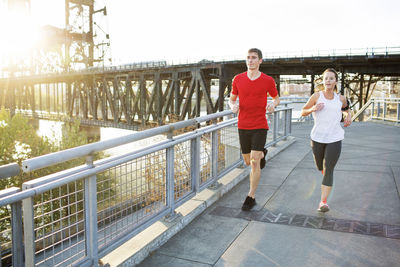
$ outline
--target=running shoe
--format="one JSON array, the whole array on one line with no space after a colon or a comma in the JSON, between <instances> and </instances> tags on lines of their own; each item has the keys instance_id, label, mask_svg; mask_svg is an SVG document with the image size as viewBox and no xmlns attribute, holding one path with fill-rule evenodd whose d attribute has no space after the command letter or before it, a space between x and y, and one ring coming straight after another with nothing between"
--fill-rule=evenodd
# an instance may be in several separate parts
<instances>
[{"instance_id":1,"label":"running shoe","mask_svg":"<svg viewBox=\"0 0 400 267\"><path fill-rule=\"evenodd\" d=\"M329 211L329 207L327 203L325 203L321 202L318 209L317 210L317 211L322 212L327 212Z\"/></svg>"},{"instance_id":2,"label":"running shoe","mask_svg":"<svg viewBox=\"0 0 400 267\"><path fill-rule=\"evenodd\" d=\"M252 209L256 204L255 198L253 198L249 196L247 196L242 206L242 210L244 211L248 211Z\"/></svg>"},{"instance_id":3,"label":"running shoe","mask_svg":"<svg viewBox=\"0 0 400 267\"><path fill-rule=\"evenodd\" d=\"M260 169L263 169L265 167L266 163L266 156L268 152L268 150L264 148L263 153L264 153L264 157L262 159L261 157L260 164Z\"/></svg>"}]
</instances>

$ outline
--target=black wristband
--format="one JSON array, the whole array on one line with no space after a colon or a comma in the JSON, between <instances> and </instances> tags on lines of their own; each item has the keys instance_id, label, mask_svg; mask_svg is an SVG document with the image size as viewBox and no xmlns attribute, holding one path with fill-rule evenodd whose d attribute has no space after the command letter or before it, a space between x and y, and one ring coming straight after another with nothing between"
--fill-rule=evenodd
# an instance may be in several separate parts
<instances>
[{"instance_id":1,"label":"black wristband","mask_svg":"<svg viewBox=\"0 0 400 267\"><path fill-rule=\"evenodd\" d=\"M342 111L346 111L350 109L350 105L349 100L345 100L347 101L347 106L346 107L342 107L341 109Z\"/></svg>"}]
</instances>

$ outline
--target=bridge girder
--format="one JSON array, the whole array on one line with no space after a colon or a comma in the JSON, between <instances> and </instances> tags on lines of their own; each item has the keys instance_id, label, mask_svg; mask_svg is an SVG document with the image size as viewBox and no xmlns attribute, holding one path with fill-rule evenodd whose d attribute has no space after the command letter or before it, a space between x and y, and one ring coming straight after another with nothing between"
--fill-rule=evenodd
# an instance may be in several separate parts
<instances>
[{"instance_id":1,"label":"bridge girder","mask_svg":"<svg viewBox=\"0 0 400 267\"><path fill-rule=\"evenodd\" d=\"M102 70L74 72L59 74L30 76L0 79L0 104L12 110L19 109L28 109L36 112L43 110L50 112L63 114L84 119L101 120L132 125L138 125L143 128L166 123L172 120L192 118L200 115L201 107L205 105L207 113L212 113L223 109L224 98L230 93L232 77L237 74L246 70L245 60L241 61L211 62L192 64L131 69L107 68ZM333 67L345 75L350 73L356 75L372 75L371 77L387 77L400 76L400 55L386 55L373 57L365 56L302 58L293 58L265 60L259 69L275 78L279 86L279 75L319 75L328 67ZM345 88L355 93L362 103L363 96L368 97L362 91L350 88L350 81L345 79ZM211 89L211 80L219 80L218 92L213 99ZM366 84L369 88L373 83L371 79Z\"/></svg>"}]
</instances>

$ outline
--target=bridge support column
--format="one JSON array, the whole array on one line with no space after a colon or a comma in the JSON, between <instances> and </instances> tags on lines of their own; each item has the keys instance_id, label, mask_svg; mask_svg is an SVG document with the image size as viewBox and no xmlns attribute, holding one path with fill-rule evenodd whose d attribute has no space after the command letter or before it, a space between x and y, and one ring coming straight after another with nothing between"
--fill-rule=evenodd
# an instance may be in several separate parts
<instances>
[{"instance_id":1,"label":"bridge support column","mask_svg":"<svg viewBox=\"0 0 400 267\"><path fill-rule=\"evenodd\" d=\"M140 92L140 114L141 124L143 128L145 124L145 119L146 113L145 115L146 109L146 82L143 74L141 74L140 79L140 86L139 84Z\"/></svg>"},{"instance_id":2,"label":"bridge support column","mask_svg":"<svg viewBox=\"0 0 400 267\"><path fill-rule=\"evenodd\" d=\"M173 104L171 104L172 112L174 114L177 116L181 113L179 113L180 107L180 103L179 99L180 95L180 81L178 78L178 72L176 71L175 70L172 74L173 89L172 87L174 97L173 98Z\"/></svg>"},{"instance_id":3,"label":"bridge support column","mask_svg":"<svg viewBox=\"0 0 400 267\"><path fill-rule=\"evenodd\" d=\"M26 100L29 102L30 102L30 106L32 111L32 114L35 114L36 110L35 97L35 90L34 85L29 84L28 89L27 89L30 93L30 99Z\"/></svg>"},{"instance_id":4,"label":"bridge support column","mask_svg":"<svg viewBox=\"0 0 400 267\"><path fill-rule=\"evenodd\" d=\"M224 94L226 86L226 72L224 67L222 66L220 69L219 86L218 106L218 111L223 111L224 109Z\"/></svg>"},{"instance_id":5,"label":"bridge support column","mask_svg":"<svg viewBox=\"0 0 400 267\"><path fill-rule=\"evenodd\" d=\"M96 127L90 126L80 125L79 128L79 130L84 132L86 135L89 142L92 142L99 141L101 133L100 132L100 127ZM63 127L65 127L64 124Z\"/></svg>"},{"instance_id":6,"label":"bridge support column","mask_svg":"<svg viewBox=\"0 0 400 267\"><path fill-rule=\"evenodd\" d=\"M276 86L278 93L279 97L281 95L280 88L280 75L278 74L279 75L274 75L272 76L275 81L276 85Z\"/></svg>"},{"instance_id":7,"label":"bridge support column","mask_svg":"<svg viewBox=\"0 0 400 267\"><path fill-rule=\"evenodd\" d=\"M132 108L132 98L133 94L132 89L132 84L131 77L129 74L128 77L126 79L126 96L124 105L126 106L125 110L126 110L125 114L125 118L127 122L129 125L132 124L132 115L133 111L132 113L133 106Z\"/></svg>"},{"instance_id":8,"label":"bridge support column","mask_svg":"<svg viewBox=\"0 0 400 267\"><path fill-rule=\"evenodd\" d=\"M315 90L315 86L314 82L315 76L313 73L311 76L311 90L310 95L313 95Z\"/></svg>"},{"instance_id":9,"label":"bridge support column","mask_svg":"<svg viewBox=\"0 0 400 267\"><path fill-rule=\"evenodd\" d=\"M16 88L14 87L10 87L12 88L8 88L8 97L6 97L6 106L8 101L9 102L10 114L12 118L15 114L16 104Z\"/></svg>"},{"instance_id":10,"label":"bridge support column","mask_svg":"<svg viewBox=\"0 0 400 267\"><path fill-rule=\"evenodd\" d=\"M363 91L364 81L364 77L362 73L360 76L360 88L358 100L359 100L359 109L361 109L363 105ZM360 114L359 119L359 121L363 121L363 114Z\"/></svg>"},{"instance_id":11,"label":"bridge support column","mask_svg":"<svg viewBox=\"0 0 400 267\"><path fill-rule=\"evenodd\" d=\"M67 89L66 87L67 93L67 112L68 116L72 117L73 113L73 103L74 101L72 91L71 83L68 82L67 85ZM42 89L40 85L40 87L40 111L43 111L42 100L42 94L41 96Z\"/></svg>"},{"instance_id":12,"label":"bridge support column","mask_svg":"<svg viewBox=\"0 0 400 267\"><path fill-rule=\"evenodd\" d=\"M340 91L341 95L344 95L345 83L345 74L343 70L341 73L341 87Z\"/></svg>"},{"instance_id":13,"label":"bridge support column","mask_svg":"<svg viewBox=\"0 0 400 267\"><path fill-rule=\"evenodd\" d=\"M363 91L364 81L364 77L362 73L360 76L360 84L359 99L359 109L361 109L363 105Z\"/></svg>"},{"instance_id":14,"label":"bridge support column","mask_svg":"<svg viewBox=\"0 0 400 267\"><path fill-rule=\"evenodd\" d=\"M156 72L154 76L154 81L155 85L154 90L156 90L156 113L158 118L156 119L152 119L157 121L159 126L160 126L163 124L162 111L162 103L163 99L162 92L161 83L162 83L159 72ZM167 105L167 103L164 104Z\"/></svg>"},{"instance_id":15,"label":"bridge support column","mask_svg":"<svg viewBox=\"0 0 400 267\"><path fill-rule=\"evenodd\" d=\"M280 75L277 75L275 80L276 84L276 86L278 93L279 97L281 95L280 84Z\"/></svg>"},{"instance_id":16,"label":"bridge support column","mask_svg":"<svg viewBox=\"0 0 400 267\"><path fill-rule=\"evenodd\" d=\"M39 119L38 119L34 117L32 117L32 118L28 120L28 123L33 126L34 129L37 130L39 129Z\"/></svg>"},{"instance_id":17,"label":"bridge support column","mask_svg":"<svg viewBox=\"0 0 400 267\"><path fill-rule=\"evenodd\" d=\"M193 117L198 117L200 116L201 108L201 92L199 83L200 75L200 71L199 69L192 73L196 76L193 77L195 84L196 101L195 112L195 116Z\"/></svg>"}]
</instances>

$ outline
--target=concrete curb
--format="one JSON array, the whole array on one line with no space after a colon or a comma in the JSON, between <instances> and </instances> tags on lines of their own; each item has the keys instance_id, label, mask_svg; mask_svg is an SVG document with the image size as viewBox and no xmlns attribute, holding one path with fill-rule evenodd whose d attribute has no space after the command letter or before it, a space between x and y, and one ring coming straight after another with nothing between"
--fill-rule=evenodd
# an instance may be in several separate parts
<instances>
[{"instance_id":1,"label":"concrete curb","mask_svg":"<svg viewBox=\"0 0 400 267\"><path fill-rule=\"evenodd\" d=\"M152 252L159 248L194 219L249 175L250 171L250 166L243 168L236 168L218 180L220 186L214 189L207 188L197 194L191 199L176 209L177 217L172 221L162 220L158 221L105 256L99 262L100 266L107 266L111 267L118 266L133 266L140 263ZM267 161L272 158L295 142L295 137L288 137L287 140L278 142L275 146L268 148Z\"/></svg>"}]
</instances>

